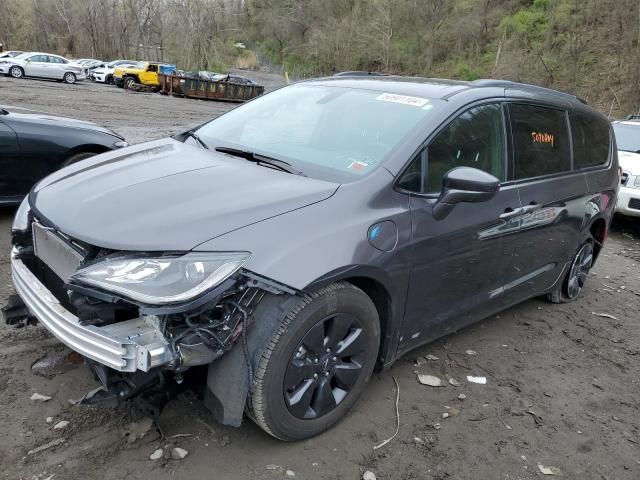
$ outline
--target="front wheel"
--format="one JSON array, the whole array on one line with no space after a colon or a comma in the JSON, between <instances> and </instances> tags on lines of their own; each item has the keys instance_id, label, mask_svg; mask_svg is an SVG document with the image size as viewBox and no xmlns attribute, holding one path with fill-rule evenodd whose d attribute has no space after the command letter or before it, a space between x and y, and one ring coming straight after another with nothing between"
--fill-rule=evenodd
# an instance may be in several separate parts
<instances>
[{"instance_id":1,"label":"front wheel","mask_svg":"<svg viewBox=\"0 0 640 480\"><path fill-rule=\"evenodd\" d=\"M588 277L591 268L593 264L593 242L590 240L581 245L573 259L570 268L562 282L556 287L554 291L548 294L548 299L553 303L567 303L576 300L582 291Z\"/></svg>"},{"instance_id":2,"label":"front wheel","mask_svg":"<svg viewBox=\"0 0 640 480\"><path fill-rule=\"evenodd\" d=\"M124 80L124 88L127 89L132 89L134 86L136 82L134 78L132 77L126 77Z\"/></svg>"},{"instance_id":3,"label":"front wheel","mask_svg":"<svg viewBox=\"0 0 640 480\"><path fill-rule=\"evenodd\" d=\"M24 77L24 71L21 67L17 66L14 66L10 68L9 73L11 77L16 78L20 78Z\"/></svg>"},{"instance_id":4,"label":"front wheel","mask_svg":"<svg viewBox=\"0 0 640 480\"><path fill-rule=\"evenodd\" d=\"M76 83L76 77L74 73L68 72L64 74L63 81L68 84L72 84Z\"/></svg>"},{"instance_id":5,"label":"front wheel","mask_svg":"<svg viewBox=\"0 0 640 480\"><path fill-rule=\"evenodd\" d=\"M276 438L287 441L298 440L314 436L331 427L347 413L359 397L371 375L376 361L380 338L379 318L374 304L362 290L348 283L340 282L321 289L306 297L286 312L279 328L269 341L257 365L247 404L247 413L265 431Z\"/></svg>"}]
</instances>

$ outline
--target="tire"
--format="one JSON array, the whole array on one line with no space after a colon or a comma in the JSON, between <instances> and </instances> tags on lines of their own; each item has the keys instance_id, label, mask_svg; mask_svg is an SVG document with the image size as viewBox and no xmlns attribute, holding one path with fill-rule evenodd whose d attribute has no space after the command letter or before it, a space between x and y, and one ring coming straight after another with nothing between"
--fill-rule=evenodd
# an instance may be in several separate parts
<instances>
[{"instance_id":1,"label":"tire","mask_svg":"<svg viewBox=\"0 0 640 480\"><path fill-rule=\"evenodd\" d=\"M300 440L314 436L328 429L342 418L357 400L370 378L377 358L380 339L380 325L377 311L371 299L360 289L346 282L339 282L315 291L284 312L279 313L283 318L277 331L269 340L264 351L256 363L254 378L247 401L247 414L260 427L275 438L286 441Z\"/></svg>"},{"instance_id":2,"label":"tire","mask_svg":"<svg viewBox=\"0 0 640 480\"><path fill-rule=\"evenodd\" d=\"M97 154L93 152L81 152L70 156L62 163L61 168L66 167L81 160L82 160L93 156Z\"/></svg>"},{"instance_id":3,"label":"tire","mask_svg":"<svg viewBox=\"0 0 640 480\"><path fill-rule=\"evenodd\" d=\"M594 243L592 240L588 240L579 247L571 262L569 269L566 274L561 283L558 284L552 292L547 295L547 299L552 303L568 303L577 299L582 292L585 283L589 275L589 272L593 264L593 247Z\"/></svg>"},{"instance_id":4,"label":"tire","mask_svg":"<svg viewBox=\"0 0 640 480\"><path fill-rule=\"evenodd\" d=\"M71 84L75 84L77 79L75 74L71 72L66 72L63 77L63 79L64 83Z\"/></svg>"},{"instance_id":5,"label":"tire","mask_svg":"<svg viewBox=\"0 0 640 480\"><path fill-rule=\"evenodd\" d=\"M110 85L114 84L113 76L111 75L107 75L105 78L105 84Z\"/></svg>"},{"instance_id":6,"label":"tire","mask_svg":"<svg viewBox=\"0 0 640 480\"><path fill-rule=\"evenodd\" d=\"M23 78L24 76L24 70L19 66L12 66L9 71L9 75L14 78Z\"/></svg>"},{"instance_id":7,"label":"tire","mask_svg":"<svg viewBox=\"0 0 640 480\"><path fill-rule=\"evenodd\" d=\"M136 82L136 80L134 77L130 76L124 78L124 83L123 85L125 89L131 89Z\"/></svg>"}]
</instances>

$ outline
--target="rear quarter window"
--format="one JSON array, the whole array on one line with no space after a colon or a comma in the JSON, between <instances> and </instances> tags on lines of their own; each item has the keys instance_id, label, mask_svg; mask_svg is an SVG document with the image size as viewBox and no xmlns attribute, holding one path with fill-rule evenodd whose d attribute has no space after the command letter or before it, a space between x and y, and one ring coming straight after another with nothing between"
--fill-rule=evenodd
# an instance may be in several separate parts
<instances>
[{"instance_id":1,"label":"rear quarter window","mask_svg":"<svg viewBox=\"0 0 640 480\"><path fill-rule=\"evenodd\" d=\"M571 152L569 135L565 111L548 107L522 104L510 104L509 110L513 141L514 167L511 180L520 180L571 171Z\"/></svg>"},{"instance_id":2,"label":"rear quarter window","mask_svg":"<svg viewBox=\"0 0 640 480\"><path fill-rule=\"evenodd\" d=\"M609 158L610 146L610 123L600 118L579 113L571 113L571 123L574 154L574 168L577 169L591 167L606 164Z\"/></svg>"}]
</instances>

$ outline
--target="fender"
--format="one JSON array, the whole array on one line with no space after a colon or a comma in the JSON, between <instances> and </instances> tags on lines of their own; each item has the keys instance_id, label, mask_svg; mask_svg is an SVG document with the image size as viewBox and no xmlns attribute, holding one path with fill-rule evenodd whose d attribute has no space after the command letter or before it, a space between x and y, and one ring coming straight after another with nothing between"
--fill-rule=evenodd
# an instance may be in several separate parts
<instances>
[{"instance_id":1,"label":"fender","mask_svg":"<svg viewBox=\"0 0 640 480\"><path fill-rule=\"evenodd\" d=\"M406 298L408 287L409 267L406 268L406 275L404 281L393 280L387 272L377 267L366 265L348 265L326 273L306 286L303 291L315 290L341 280L349 282L357 286L367 293L374 302L379 313L381 322L381 342L379 354L379 362L377 370L382 370L388 368L396 358L399 336L406 306Z\"/></svg>"}]
</instances>

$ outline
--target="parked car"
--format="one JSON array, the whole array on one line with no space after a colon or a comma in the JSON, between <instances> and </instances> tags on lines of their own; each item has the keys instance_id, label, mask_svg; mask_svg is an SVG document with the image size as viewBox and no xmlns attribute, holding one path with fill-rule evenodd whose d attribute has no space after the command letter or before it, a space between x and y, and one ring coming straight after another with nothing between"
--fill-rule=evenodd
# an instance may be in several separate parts
<instances>
[{"instance_id":1,"label":"parked car","mask_svg":"<svg viewBox=\"0 0 640 480\"><path fill-rule=\"evenodd\" d=\"M0 109L0 172L0 205L18 204L36 182L58 169L94 155L128 145L123 138L115 132L88 122L44 114L31 114L11 112L5 109Z\"/></svg>"},{"instance_id":2,"label":"parked car","mask_svg":"<svg viewBox=\"0 0 640 480\"><path fill-rule=\"evenodd\" d=\"M119 67L125 68L134 67L137 63L136 61L124 60L116 60L106 64L105 66L96 68L90 74L90 79L96 82L110 84L114 84L114 73L116 68Z\"/></svg>"},{"instance_id":3,"label":"parked car","mask_svg":"<svg viewBox=\"0 0 640 480\"><path fill-rule=\"evenodd\" d=\"M23 53L25 53L21 51L7 51L3 52L0 52L0 59L3 58L8 58L8 57L12 58Z\"/></svg>"},{"instance_id":4,"label":"parked car","mask_svg":"<svg viewBox=\"0 0 640 480\"><path fill-rule=\"evenodd\" d=\"M89 77L90 72L95 69L97 68L104 67L106 63L100 60L92 59L83 59L82 61L78 61L79 64L82 65L85 70L85 72Z\"/></svg>"},{"instance_id":5,"label":"parked car","mask_svg":"<svg viewBox=\"0 0 640 480\"><path fill-rule=\"evenodd\" d=\"M616 208L616 212L629 216L640 217L640 116L632 116L626 120L613 122L613 130L614 128L619 154L619 160L622 171L621 183Z\"/></svg>"},{"instance_id":6,"label":"parked car","mask_svg":"<svg viewBox=\"0 0 640 480\"><path fill-rule=\"evenodd\" d=\"M224 424L239 425L244 412L270 435L286 441L312 437L333 425L352 408L375 368L384 369L410 350L527 299L543 295L556 304L578 298L607 237L619 182L618 161L610 121L575 97L546 89L503 81L464 82L396 77L342 76L298 83L266 94L184 134L101 155L54 173L35 187L20 208L13 226L12 268L15 287L31 312L60 340L86 357L107 392L95 395L124 399L140 394L149 401L166 398L172 387L205 371L204 402ZM7 307L3 313L11 323L17 315Z\"/></svg>"},{"instance_id":7,"label":"parked car","mask_svg":"<svg viewBox=\"0 0 640 480\"><path fill-rule=\"evenodd\" d=\"M31 77L54 79L70 84L86 78L83 67L60 56L45 53L31 52L29 53L24 53L12 58L0 59L0 73L16 78Z\"/></svg>"},{"instance_id":8,"label":"parked car","mask_svg":"<svg viewBox=\"0 0 640 480\"><path fill-rule=\"evenodd\" d=\"M120 66L115 69L114 74L114 81L115 85L121 88L131 88L135 83L148 86L159 86L158 74L161 63L157 62L146 62L138 62L134 67L128 67Z\"/></svg>"}]
</instances>

